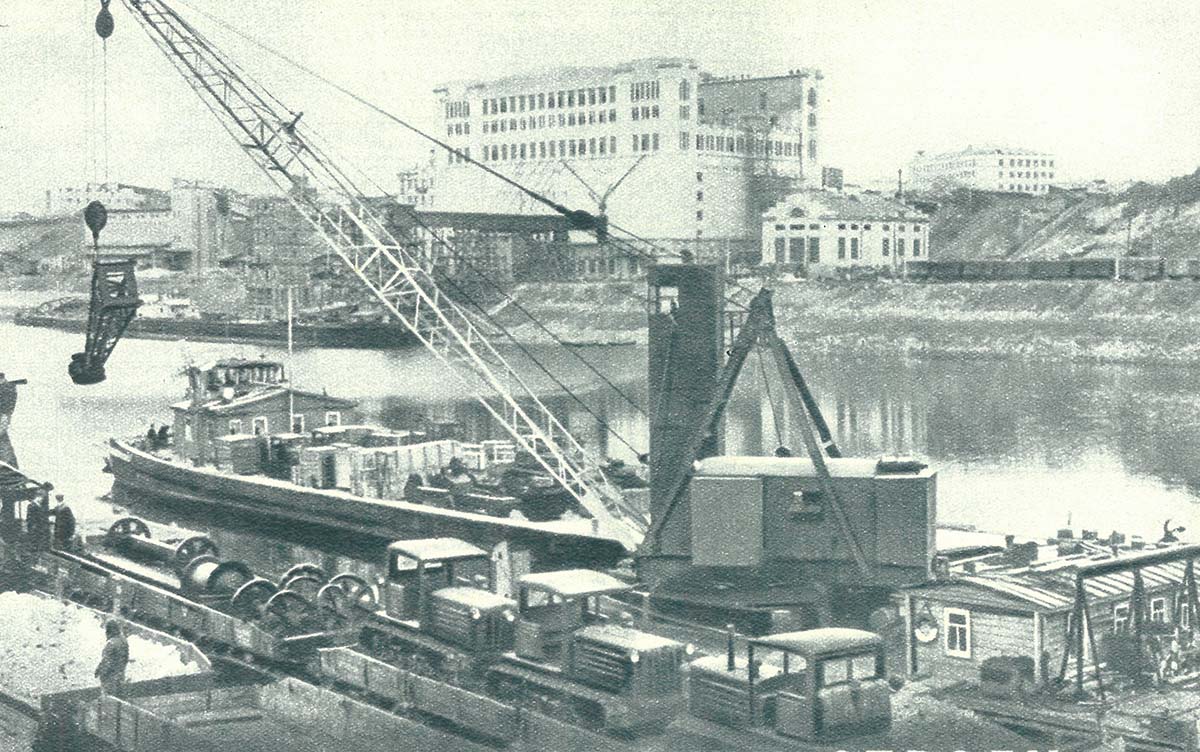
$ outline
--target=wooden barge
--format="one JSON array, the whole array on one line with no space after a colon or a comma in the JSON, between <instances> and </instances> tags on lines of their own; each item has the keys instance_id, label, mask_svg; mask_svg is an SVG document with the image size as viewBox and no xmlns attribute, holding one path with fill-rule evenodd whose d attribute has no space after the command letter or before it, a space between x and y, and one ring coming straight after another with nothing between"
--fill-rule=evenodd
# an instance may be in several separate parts
<instances>
[{"instance_id":1,"label":"wooden barge","mask_svg":"<svg viewBox=\"0 0 1200 752\"><path fill-rule=\"evenodd\" d=\"M288 342L287 321L232 321L217 319L158 318L136 317L130 324L124 336L135 338L173 340L184 339L213 342L235 342L255 344L282 344ZM362 322L358 323L298 323L293 326L293 342L297 347L373 349L398 349L412 346L417 343L407 330L387 322ZM21 326L55 329L70 332L86 332L88 319L23 311L14 316L14 323Z\"/></svg>"},{"instance_id":2,"label":"wooden barge","mask_svg":"<svg viewBox=\"0 0 1200 752\"><path fill-rule=\"evenodd\" d=\"M110 442L109 467L114 477L114 499L122 504L132 497L152 498L194 511L198 508L274 521L297 522L355 533L383 542L412 537L447 536L462 538L492 551L503 543L516 559L524 552L536 568L611 568L628 554L619 541L590 534L586 521L562 522L533 522L440 508L417 503L362 497L340 490L312 488L262 476L229 474L210 467L190 466L146 452L130 442L115 439Z\"/></svg>"}]
</instances>

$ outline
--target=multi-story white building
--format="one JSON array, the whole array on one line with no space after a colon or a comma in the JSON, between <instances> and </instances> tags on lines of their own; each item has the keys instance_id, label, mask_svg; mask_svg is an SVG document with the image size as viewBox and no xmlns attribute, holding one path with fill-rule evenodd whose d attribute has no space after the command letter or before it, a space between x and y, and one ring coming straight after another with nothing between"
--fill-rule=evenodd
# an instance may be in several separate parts
<instances>
[{"instance_id":1,"label":"multi-story white building","mask_svg":"<svg viewBox=\"0 0 1200 752\"><path fill-rule=\"evenodd\" d=\"M159 210L168 209L170 205L170 195L163 190L120 183L89 183L83 186L69 186L46 191L45 212L47 216L60 216L81 213L86 205L93 200L100 200L108 210Z\"/></svg>"},{"instance_id":2,"label":"multi-story white building","mask_svg":"<svg viewBox=\"0 0 1200 752\"><path fill-rule=\"evenodd\" d=\"M957 187L963 187L986 191L1013 193L1042 194L1061 181L1055 155L1031 150L993 147L971 147L962 151L940 154L918 153L911 163L909 171L909 187L918 190L942 190Z\"/></svg>"},{"instance_id":3,"label":"multi-story white building","mask_svg":"<svg viewBox=\"0 0 1200 752\"><path fill-rule=\"evenodd\" d=\"M786 197L762 216L762 264L805 268L817 265L839 267L867 266L899 269L906 260L923 260L929 257L929 220L927 215L900 202L873 192L850 194L826 190L806 190Z\"/></svg>"},{"instance_id":4,"label":"multi-story white building","mask_svg":"<svg viewBox=\"0 0 1200 752\"><path fill-rule=\"evenodd\" d=\"M609 67L562 68L535 74L448 84L436 90L442 110L442 135L452 147L568 208L604 212L613 224L646 239L687 240L691 243L735 239L757 245L762 212L779 197L797 189L805 179L820 181L821 72L807 68L772 77L716 78L705 73L690 59L652 58ZM545 213L546 207L451 153L439 158L433 204L436 210L505 213Z\"/></svg>"}]
</instances>

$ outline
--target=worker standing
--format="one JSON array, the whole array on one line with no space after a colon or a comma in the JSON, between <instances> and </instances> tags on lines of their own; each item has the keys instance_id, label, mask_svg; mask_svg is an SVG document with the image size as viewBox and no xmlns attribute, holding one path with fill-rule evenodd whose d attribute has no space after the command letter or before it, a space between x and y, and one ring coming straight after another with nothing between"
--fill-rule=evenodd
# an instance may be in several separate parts
<instances>
[{"instance_id":1,"label":"worker standing","mask_svg":"<svg viewBox=\"0 0 1200 752\"><path fill-rule=\"evenodd\" d=\"M105 626L107 640L103 648L101 660L95 671L95 675L100 681L102 690L106 694L115 694L125 682L125 673L129 658L129 646L118 622L110 619Z\"/></svg>"}]
</instances>

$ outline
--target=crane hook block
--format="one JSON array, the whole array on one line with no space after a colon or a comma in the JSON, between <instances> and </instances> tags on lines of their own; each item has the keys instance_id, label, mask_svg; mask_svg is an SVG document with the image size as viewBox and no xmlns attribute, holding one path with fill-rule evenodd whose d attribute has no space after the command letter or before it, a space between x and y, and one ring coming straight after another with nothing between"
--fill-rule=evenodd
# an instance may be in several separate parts
<instances>
[{"instance_id":1,"label":"crane hook block","mask_svg":"<svg viewBox=\"0 0 1200 752\"><path fill-rule=\"evenodd\" d=\"M94 262L87 332L84 351L74 354L68 367L68 373L75 384L85 385L98 383L106 379L104 365L141 304L138 294L133 261L128 259L98 259Z\"/></svg>"},{"instance_id":2,"label":"crane hook block","mask_svg":"<svg viewBox=\"0 0 1200 752\"><path fill-rule=\"evenodd\" d=\"M110 0L101 0L101 9L96 17L95 26L96 32L100 38L105 39L109 38L112 34L114 30L114 19L109 9Z\"/></svg>"},{"instance_id":3,"label":"crane hook block","mask_svg":"<svg viewBox=\"0 0 1200 752\"><path fill-rule=\"evenodd\" d=\"M92 233L94 244L98 244L99 233L106 226L107 220L107 211L104 205L99 201L92 201L86 207L84 211L85 222L87 226Z\"/></svg>"}]
</instances>

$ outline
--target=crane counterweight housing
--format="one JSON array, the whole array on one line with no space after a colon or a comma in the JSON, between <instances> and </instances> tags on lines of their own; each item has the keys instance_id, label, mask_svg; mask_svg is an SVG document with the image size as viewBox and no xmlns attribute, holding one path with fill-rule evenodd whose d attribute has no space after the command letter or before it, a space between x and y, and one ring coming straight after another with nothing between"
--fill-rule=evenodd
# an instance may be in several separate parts
<instances>
[{"instance_id":1,"label":"crane counterweight housing","mask_svg":"<svg viewBox=\"0 0 1200 752\"><path fill-rule=\"evenodd\" d=\"M645 516L628 506L598 468L601 458L589 455L493 345L478 325L440 290L420 261L398 242L350 178L321 149L297 115L246 75L164 0L123 0L124 5L246 154L306 218L357 279L378 299L399 325L405 326L457 379L465 392L473 395L523 450L527 452L592 516L595 534L620 541L632 553L646 530ZM293 190L306 180L316 191Z\"/></svg>"}]
</instances>

